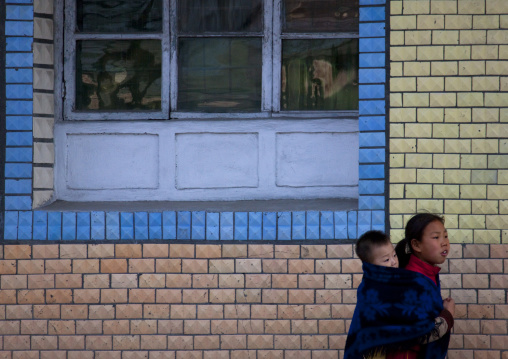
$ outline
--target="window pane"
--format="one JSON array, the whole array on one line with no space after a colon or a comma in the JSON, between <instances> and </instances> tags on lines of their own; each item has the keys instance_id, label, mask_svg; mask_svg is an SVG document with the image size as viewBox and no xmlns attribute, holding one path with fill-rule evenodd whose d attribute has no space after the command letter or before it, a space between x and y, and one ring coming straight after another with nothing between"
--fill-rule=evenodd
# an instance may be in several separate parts
<instances>
[{"instance_id":1,"label":"window pane","mask_svg":"<svg viewBox=\"0 0 508 359\"><path fill-rule=\"evenodd\" d=\"M121 1L99 0L77 0L77 22L78 30L83 32L106 33L143 32L160 32L162 28L162 18L163 14L162 5L162 0L137 0Z\"/></svg>"},{"instance_id":2,"label":"window pane","mask_svg":"<svg viewBox=\"0 0 508 359\"><path fill-rule=\"evenodd\" d=\"M260 111L261 107L261 38L243 38L239 39L229 38L180 38L179 46L178 66L179 70L178 85L178 110L185 111L214 112L245 112Z\"/></svg>"},{"instance_id":3,"label":"window pane","mask_svg":"<svg viewBox=\"0 0 508 359\"><path fill-rule=\"evenodd\" d=\"M358 110L358 39L327 39L325 40L284 40L282 46L283 52L282 57L281 110Z\"/></svg>"},{"instance_id":4,"label":"window pane","mask_svg":"<svg viewBox=\"0 0 508 359\"><path fill-rule=\"evenodd\" d=\"M283 32L359 32L359 5L358 0L283 0L284 7Z\"/></svg>"},{"instance_id":5,"label":"window pane","mask_svg":"<svg viewBox=\"0 0 508 359\"><path fill-rule=\"evenodd\" d=\"M220 32L246 31L251 32L260 32L262 29L262 0L220 0L216 1L204 0L183 0L179 2L178 18L179 22L179 32L188 34L193 33Z\"/></svg>"},{"instance_id":6,"label":"window pane","mask_svg":"<svg viewBox=\"0 0 508 359\"><path fill-rule=\"evenodd\" d=\"M109 40L105 41L78 41L76 55L76 110L161 110L161 46L159 40L120 40L116 41Z\"/></svg>"}]
</instances>

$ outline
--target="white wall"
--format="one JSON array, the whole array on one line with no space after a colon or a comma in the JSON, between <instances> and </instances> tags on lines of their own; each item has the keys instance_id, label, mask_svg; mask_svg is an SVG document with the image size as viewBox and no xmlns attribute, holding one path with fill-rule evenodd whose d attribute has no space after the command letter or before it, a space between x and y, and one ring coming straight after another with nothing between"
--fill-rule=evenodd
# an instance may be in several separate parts
<instances>
[{"instance_id":1,"label":"white wall","mask_svg":"<svg viewBox=\"0 0 508 359\"><path fill-rule=\"evenodd\" d=\"M60 122L55 125L55 199L70 201L138 201L142 200L179 201L207 201L263 199L358 198L358 122L353 120L326 119L310 120L256 119L252 120L187 120L128 122L90 122L84 121Z\"/></svg>"}]
</instances>

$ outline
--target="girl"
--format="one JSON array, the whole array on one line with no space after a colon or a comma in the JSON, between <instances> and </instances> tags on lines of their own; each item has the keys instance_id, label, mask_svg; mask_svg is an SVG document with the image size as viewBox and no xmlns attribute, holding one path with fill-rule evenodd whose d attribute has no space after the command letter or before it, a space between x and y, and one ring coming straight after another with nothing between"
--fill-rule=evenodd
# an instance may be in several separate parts
<instances>
[{"instance_id":1,"label":"girl","mask_svg":"<svg viewBox=\"0 0 508 359\"><path fill-rule=\"evenodd\" d=\"M399 267L422 274L431 280L435 285L435 290L440 294L439 272L441 268L436 265L443 264L450 250L450 245L447 231L444 225L444 219L437 215L429 213L421 213L412 217L408 222L405 229L405 238L398 243L395 249L399 260ZM448 312L449 315L444 322L440 323L436 322L436 328L428 339L432 340L432 337L435 333L444 331L447 335L432 343L435 347L439 347L439 351L446 354L449 338L449 332L453 324L453 317L455 304L452 298L446 298L443 302L446 309L444 313ZM410 349L387 354L387 359L397 359L401 358L410 359L415 359L423 355L427 348L423 345L416 345Z\"/></svg>"},{"instance_id":2,"label":"girl","mask_svg":"<svg viewBox=\"0 0 508 359\"><path fill-rule=\"evenodd\" d=\"M397 245L396 250L400 266L407 269L372 264L375 258L362 258L359 244L375 234L364 233L357 244L357 253L363 262L364 275L357 292L357 303L346 342L344 358L349 359L385 359L414 358L441 359L445 358L448 346L449 332L453 325L454 301L450 298L443 302L441 297L438 276L439 268L434 265L444 263L449 250L449 243L442 217L430 214L418 214L409 221L406 227L406 238Z\"/></svg>"}]
</instances>

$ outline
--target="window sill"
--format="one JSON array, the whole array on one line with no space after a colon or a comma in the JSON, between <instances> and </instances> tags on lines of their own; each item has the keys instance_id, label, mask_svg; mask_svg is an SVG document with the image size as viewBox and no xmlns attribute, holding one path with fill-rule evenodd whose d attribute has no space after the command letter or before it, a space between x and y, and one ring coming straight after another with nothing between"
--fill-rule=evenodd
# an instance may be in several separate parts
<instances>
[{"instance_id":1,"label":"window sill","mask_svg":"<svg viewBox=\"0 0 508 359\"><path fill-rule=\"evenodd\" d=\"M119 202L121 201L107 202L100 201L94 202L77 202L63 201L59 200L38 209L39 210L52 212L57 211L65 212L72 211L78 212L101 211L138 212L185 211L228 212L283 212L306 211L349 211L358 209L358 199L353 199L336 198L332 199L281 200L261 200L239 201L133 201Z\"/></svg>"}]
</instances>

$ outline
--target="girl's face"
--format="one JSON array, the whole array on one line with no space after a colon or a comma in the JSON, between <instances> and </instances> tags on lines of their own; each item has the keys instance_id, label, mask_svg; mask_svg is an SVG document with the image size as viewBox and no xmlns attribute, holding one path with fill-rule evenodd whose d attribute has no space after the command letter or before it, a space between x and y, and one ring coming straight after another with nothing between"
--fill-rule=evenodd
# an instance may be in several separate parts
<instances>
[{"instance_id":1,"label":"girl's face","mask_svg":"<svg viewBox=\"0 0 508 359\"><path fill-rule=\"evenodd\" d=\"M421 241L414 239L411 242L415 255L422 260L432 265L441 264L445 261L450 249L450 245L447 231L443 224L439 220L435 220L427 225L424 230Z\"/></svg>"}]
</instances>

